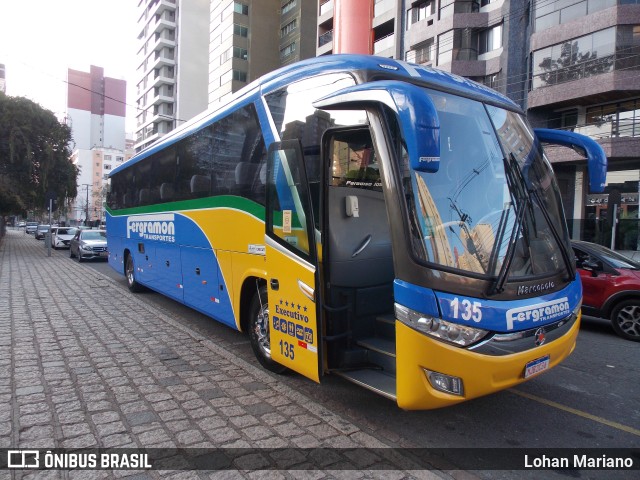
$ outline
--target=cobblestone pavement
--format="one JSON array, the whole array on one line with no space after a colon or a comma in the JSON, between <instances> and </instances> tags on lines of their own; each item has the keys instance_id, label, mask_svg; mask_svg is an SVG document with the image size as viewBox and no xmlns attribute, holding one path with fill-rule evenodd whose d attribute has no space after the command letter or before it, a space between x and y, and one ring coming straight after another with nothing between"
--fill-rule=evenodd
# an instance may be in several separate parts
<instances>
[{"instance_id":1,"label":"cobblestone pavement","mask_svg":"<svg viewBox=\"0 0 640 480\"><path fill-rule=\"evenodd\" d=\"M60 254L49 257L43 243L19 230L9 230L0 248L0 448L77 448L81 447L164 448L294 448L327 447L348 449L362 447L394 447L390 441L371 434L308 397L284 385L277 377L246 362L205 337L183 326L156 307L147 304L107 277ZM112 477L153 478L450 478L448 473L434 470L406 471L413 464L401 461L402 450L389 449L390 455L373 455L369 458L340 457L333 465L329 459L324 470L262 470L260 461L236 466L237 470L212 471L0 471L2 478L108 478ZM380 462L398 466L398 470L368 470Z\"/></svg>"}]
</instances>

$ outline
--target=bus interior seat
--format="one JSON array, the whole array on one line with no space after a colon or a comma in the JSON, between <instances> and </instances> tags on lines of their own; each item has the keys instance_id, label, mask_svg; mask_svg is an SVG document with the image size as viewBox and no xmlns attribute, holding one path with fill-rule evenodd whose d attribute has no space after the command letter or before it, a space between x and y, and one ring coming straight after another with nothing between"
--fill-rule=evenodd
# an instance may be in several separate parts
<instances>
[{"instance_id":1,"label":"bus interior seat","mask_svg":"<svg viewBox=\"0 0 640 480\"><path fill-rule=\"evenodd\" d=\"M123 205L128 208L134 206L136 202L134 201L135 195L133 192L129 191L123 195Z\"/></svg>"},{"instance_id":2,"label":"bus interior seat","mask_svg":"<svg viewBox=\"0 0 640 480\"><path fill-rule=\"evenodd\" d=\"M175 194L173 185L170 183L162 183L160 187L160 199L163 201L169 201L173 199Z\"/></svg>"},{"instance_id":3,"label":"bus interior seat","mask_svg":"<svg viewBox=\"0 0 640 480\"><path fill-rule=\"evenodd\" d=\"M152 188L142 188L139 193L139 205L147 205L155 203L159 200L160 197L159 190Z\"/></svg>"},{"instance_id":4,"label":"bus interior seat","mask_svg":"<svg viewBox=\"0 0 640 480\"><path fill-rule=\"evenodd\" d=\"M262 163L254 180L253 192L257 200L261 201L261 203L265 203L266 193L267 167L267 163Z\"/></svg>"},{"instance_id":5,"label":"bus interior seat","mask_svg":"<svg viewBox=\"0 0 640 480\"><path fill-rule=\"evenodd\" d=\"M243 196L252 197L251 192L252 187L256 174L259 165L246 162L239 162L235 169L235 174L236 194Z\"/></svg>"},{"instance_id":6,"label":"bus interior seat","mask_svg":"<svg viewBox=\"0 0 640 480\"><path fill-rule=\"evenodd\" d=\"M211 186L211 177L202 175L193 175L190 181L190 190L192 195L199 197L207 196L210 194Z\"/></svg>"},{"instance_id":7,"label":"bus interior seat","mask_svg":"<svg viewBox=\"0 0 640 480\"><path fill-rule=\"evenodd\" d=\"M390 311L393 306L392 296L394 275L390 230L384 197L382 192L358 188L342 187L329 187L328 205L330 222L327 234L329 270L329 283L339 289L352 290L355 296L355 315L368 315ZM346 212L347 196L357 196L359 206L359 217L348 216Z\"/></svg>"}]
</instances>

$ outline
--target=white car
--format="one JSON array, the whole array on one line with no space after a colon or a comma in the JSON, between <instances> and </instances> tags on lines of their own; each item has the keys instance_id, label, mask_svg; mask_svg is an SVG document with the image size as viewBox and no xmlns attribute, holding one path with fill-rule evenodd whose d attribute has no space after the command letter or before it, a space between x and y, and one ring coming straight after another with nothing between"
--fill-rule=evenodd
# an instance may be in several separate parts
<instances>
[{"instance_id":1,"label":"white car","mask_svg":"<svg viewBox=\"0 0 640 480\"><path fill-rule=\"evenodd\" d=\"M63 248L70 248L70 241L74 236L77 230L76 228L72 227L54 227L52 230L51 242L54 249Z\"/></svg>"}]
</instances>

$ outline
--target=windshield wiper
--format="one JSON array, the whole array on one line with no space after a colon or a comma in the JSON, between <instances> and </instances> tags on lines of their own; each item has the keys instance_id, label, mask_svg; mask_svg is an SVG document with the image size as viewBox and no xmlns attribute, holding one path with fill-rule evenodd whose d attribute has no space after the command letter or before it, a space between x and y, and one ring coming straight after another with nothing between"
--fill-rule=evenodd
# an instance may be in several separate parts
<instances>
[{"instance_id":1,"label":"windshield wiper","mask_svg":"<svg viewBox=\"0 0 640 480\"><path fill-rule=\"evenodd\" d=\"M552 221L546 208L543 203L539 193L537 190L531 190L530 192L535 198L539 208L548 224L555 241L559 248L564 262L568 277L563 280L570 281L575 276L575 272L574 268L575 264L569 256L567 249L563 247L564 242L562 240L558 231Z\"/></svg>"},{"instance_id":2,"label":"windshield wiper","mask_svg":"<svg viewBox=\"0 0 640 480\"><path fill-rule=\"evenodd\" d=\"M516 178L517 172L521 174L514 155L510 153L509 159L505 158L503 160L507 182L509 189L516 201L516 217L502 264L496 280L487 291L487 295L494 295L503 291L507 277L516 249L516 242L520 233L524 220L524 214L527 208L531 209L531 202L521 177ZM508 215L504 215L504 209L501 217L495 244L491 256L492 265L496 265L503 237L506 231L506 219ZM515 166L511 163L515 161Z\"/></svg>"}]
</instances>

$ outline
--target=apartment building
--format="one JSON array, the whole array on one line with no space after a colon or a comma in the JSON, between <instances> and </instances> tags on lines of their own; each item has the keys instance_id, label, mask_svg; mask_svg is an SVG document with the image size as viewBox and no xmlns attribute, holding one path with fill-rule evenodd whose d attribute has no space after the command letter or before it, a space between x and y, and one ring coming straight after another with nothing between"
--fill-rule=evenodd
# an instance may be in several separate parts
<instances>
[{"instance_id":1,"label":"apartment building","mask_svg":"<svg viewBox=\"0 0 640 480\"><path fill-rule=\"evenodd\" d=\"M210 19L209 82L208 97L210 106L214 106L255 79L284 65L315 56L315 42L313 33L316 27L316 0L213 0L211 4Z\"/></svg>"},{"instance_id":2,"label":"apartment building","mask_svg":"<svg viewBox=\"0 0 640 480\"><path fill-rule=\"evenodd\" d=\"M78 195L71 203L64 220L72 224L76 224L100 220L104 215L102 204L109 170L131 157L132 152L127 149L125 129L126 107L126 81L105 76L103 67L91 66L89 72L68 69L67 78L67 105L66 122L70 126L73 142L71 146L72 152L72 162L79 168L80 174L77 181Z\"/></svg>"},{"instance_id":3,"label":"apartment building","mask_svg":"<svg viewBox=\"0 0 640 480\"><path fill-rule=\"evenodd\" d=\"M435 67L478 81L505 94L526 110L535 127L567 128L593 137L602 145L609 159L608 191L621 197L619 217L632 220L625 225L616 246L623 249L636 249L638 225L638 188L640 177L640 74L640 0L372 0L318 0L317 54L344 53L368 53ZM586 180L586 162L573 151L562 147L546 149L557 174L572 237L606 243L611 228L605 224L612 211L607 207L610 194L590 195ZM353 25L361 30L357 36L349 35Z\"/></svg>"},{"instance_id":4,"label":"apartment building","mask_svg":"<svg viewBox=\"0 0 640 480\"><path fill-rule=\"evenodd\" d=\"M604 242L610 228L605 220L612 215L608 205L612 192L620 201L617 215L620 220L616 247L625 250L638 248L638 196L640 169L640 2L633 0L575 0L569 1L535 0L532 6L532 32L529 49L531 77L528 105L530 117L539 125L551 128L564 128L591 136L601 144L609 160L606 194L590 195L586 183L586 165L574 151L563 148L548 148L548 154L559 179L566 211L573 237Z\"/></svg>"},{"instance_id":5,"label":"apartment building","mask_svg":"<svg viewBox=\"0 0 640 480\"><path fill-rule=\"evenodd\" d=\"M209 0L138 0L138 17L139 32L138 69L135 151L140 151L183 122L202 112L207 108L209 18Z\"/></svg>"},{"instance_id":6,"label":"apartment building","mask_svg":"<svg viewBox=\"0 0 640 480\"><path fill-rule=\"evenodd\" d=\"M317 55L336 53L367 53L431 66L474 79L506 94L523 106L527 71L528 2L524 0L389 0L362 0L355 2L344 0L319 0ZM354 27L360 31L356 34L352 34Z\"/></svg>"}]
</instances>

